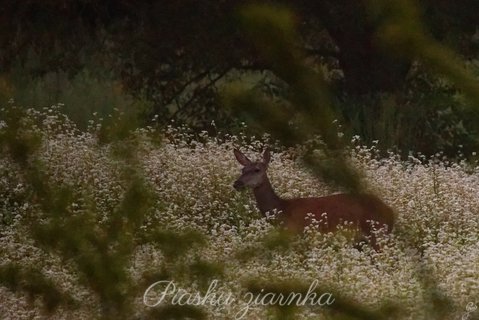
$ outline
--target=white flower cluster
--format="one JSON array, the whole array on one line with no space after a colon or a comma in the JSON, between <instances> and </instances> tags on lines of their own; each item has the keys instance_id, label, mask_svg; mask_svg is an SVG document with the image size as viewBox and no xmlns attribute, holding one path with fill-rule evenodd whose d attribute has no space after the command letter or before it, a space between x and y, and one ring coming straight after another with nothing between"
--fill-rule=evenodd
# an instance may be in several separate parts
<instances>
[{"instance_id":1,"label":"white flower cluster","mask_svg":"<svg viewBox=\"0 0 479 320\"><path fill-rule=\"evenodd\" d=\"M402 308L397 319L429 319L434 312L430 298L431 286L452 303L449 317L460 317L469 302L477 303L479 294L479 170L464 161L458 163L414 158L402 162L394 153L385 158L378 158L374 147L355 146L349 151L351 163L361 171L370 191L376 193L397 211L397 222L393 234L382 239L381 252L356 250L343 234L319 234L314 230L307 230L304 235L292 238L288 249L268 248L263 244L276 228L258 213L251 192L236 192L231 185L241 171L231 151L238 146L254 160L267 142L262 139L241 146L242 137L228 136L213 139L205 134L195 136L171 127L161 131L150 128L136 130L135 134L141 150L141 165L157 199L154 207L141 229L145 232L158 227L180 232L191 229L198 231L207 238L207 245L173 263L153 244L138 246L128 268L132 278L140 283L143 273L198 259L221 265L221 290L235 293L239 298L245 289L243 283L249 279L269 279L273 281L300 280L306 284L318 279L322 287L372 309L377 309L389 302ZM100 214L97 218L100 226L119 204L125 191L120 172L110 154L110 146L98 144L96 124L87 132L80 132L54 108L39 112L29 111L29 116L42 123L33 129L42 135L43 141L40 156L52 181L73 187L81 195L83 191L91 194ZM70 264L37 248L21 222L24 216L35 216L38 205L27 201L26 188L17 165L3 156L0 160L0 265L15 262L25 266L41 266L44 274L83 304L76 310L58 310L51 319L88 319L98 317L99 303L93 292L78 283L79 276ZM273 152L268 174L278 194L284 197L321 196L335 192L303 170L292 151ZM0 313L4 319L41 318L41 307L38 303L30 304L26 295L0 287ZM202 307L212 319L233 319L243 306L238 302L227 307L207 305ZM323 310L303 308L297 317L316 320L318 312L327 320L328 314ZM269 315L269 308L255 307L248 311L247 319L262 319ZM177 279L184 289L196 290L199 283L186 276ZM139 318L147 309L140 296L133 298ZM80 196L71 205L71 212L80 212L85 204Z\"/></svg>"}]
</instances>

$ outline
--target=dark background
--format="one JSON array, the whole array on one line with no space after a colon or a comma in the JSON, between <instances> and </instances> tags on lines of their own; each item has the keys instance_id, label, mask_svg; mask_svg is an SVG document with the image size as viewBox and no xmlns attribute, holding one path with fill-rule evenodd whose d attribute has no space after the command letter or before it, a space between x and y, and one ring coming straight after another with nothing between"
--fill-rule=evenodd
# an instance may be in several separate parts
<instances>
[{"instance_id":1,"label":"dark background","mask_svg":"<svg viewBox=\"0 0 479 320\"><path fill-rule=\"evenodd\" d=\"M139 113L142 123L187 124L197 130L207 130L211 133L227 128L232 134L244 119L231 114L223 107L218 95L224 86L232 81L241 81L262 94L281 101L289 88L271 72L271 68L259 55L238 26L237 8L245 1L190 0L174 1L105 1L32 0L28 1L1 1L0 26L0 98L3 105L12 97L18 105L41 107L61 102L65 113L84 129L95 111L97 117L104 117L115 108ZM332 92L333 104L348 136L359 135L366 145L378 139L381 150L393 149L405 155L410 151L431 155L441 151L451 158L463 153L466 157L477 147L477 131L470 115L470 105L452 83L425 68L422 59L407 59L382 46L376 37L381 24L366 1L310 1L268 1L287 5L296 12L300 33L297 43L306 53L307 64L324 73ZM473 74L478 73L479 23L479 2L474 0L454 1L422 0L420 16L426 33L441 44L454 50Z\"/></svg>"}]
</instances>

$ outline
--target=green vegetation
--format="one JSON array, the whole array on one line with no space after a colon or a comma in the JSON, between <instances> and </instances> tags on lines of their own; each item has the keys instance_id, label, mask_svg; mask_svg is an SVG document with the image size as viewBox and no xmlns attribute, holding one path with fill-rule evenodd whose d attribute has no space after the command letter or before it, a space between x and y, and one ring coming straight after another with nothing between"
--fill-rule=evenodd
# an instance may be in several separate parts
<instances>
[{"instance_id":1,"label":"green vegetation","mask_svg":"<svg viewBox=\"0 0 479 320\"><path fill-rule=\"evenodd\" d=\"M52 319L73 319L190 318L232 319L248 304L248 292L261 301L274 294L305 293L316 283L312 290L318 294L331 293L335 300L331 305L286 307L256 305L247 310L245 318L338 319L449 319L466 314L468 304L477 300L478 215L477 168L471 169L470 163L452 164L439 159L402 161L394 154L379 159L377 149L359 146L344 151L345 157L362 176L370 191L375 192L400 213L393 235L381 237L381 253L366 247L361 252L354 248L346 234L321 234L310 228L303 236L285 236L266 219L260 217L251 196L233 191L231 184L239 174L232 149L239 146L251 158L269 142L261 140L238 144L239 137L231 136L222 140L206 136L200 139L179 129L136 129L122 139L111 139L119 129L110 130L106 124L96 123L89 132L81 132L53 107L42 112L29 109L22 116L22 109L12 108L2 111L2 118L7 120L0 131L1 152L0 209L1 224L0 311L8 320L42 315ZM329 194L336 191L304 170L299 160L304 146L274 152L269 171L271 180L280 195L287 197L301 197ZM171 294L155 308L143 304L143 296L148 287L159 281L174 281L176 288L204 295L215 279L217 283L214 293L234 296L234 303L219 305L178 305ZM157 300L151 291L146 302L152 306ZM155 291L159 294L164 286L159 285ZM155 137L162 137L159 145Z\"/></svg>"},{"instance_id":2,"label":"green vegetation","mask_svg":"<svg viewBox=\"0 0 479 320\"><path fill-rule=\"evenodd\" d=\"M0 80L0 244L0 314L12 319L43 316L55 319L251 319L397 319L442 319L479 317L474 309L478 301L479 183L476 156L479 90L473 65L477 58L477 22L472 15L476 2L450 3L399 1L300 1L287 7L280 3L240 5L236 2L139 2L126 1L97 4L82 1L6 4L0 20L0 62L4 66ZM312 228L297 236L284 234L265 218L259 218L252 198L231 188L237 169L232 152L233 148L257 152L272 145L271 180L283 197L299 197L328 194L338 191L375 193L396 209L398 216L393 234L378 234L380 252L367 247L353 248L347 230L325 235ZM279 304L274 297L311 293L331 298L330 303ZM233 299L218 303L185 299L196 293L206 297L210 292Z\"/></svg>"}]
</instances>

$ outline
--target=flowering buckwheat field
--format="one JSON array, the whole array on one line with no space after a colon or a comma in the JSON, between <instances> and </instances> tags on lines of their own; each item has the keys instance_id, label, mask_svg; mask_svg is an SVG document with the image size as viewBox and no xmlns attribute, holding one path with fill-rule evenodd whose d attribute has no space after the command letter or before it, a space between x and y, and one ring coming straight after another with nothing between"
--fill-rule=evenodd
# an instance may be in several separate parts
<instances>
[{"instance_id":1,"label":"flowering buckwheat field","mask_svg":"<svg viewBox=\"0 0 479 320\"><path fill-rule=\"evenodd\" d=\"M277 228L261 217L250 192L237 192L231 187L241 169L233 155L233 148L239 148L254 160L269 142L267 138L249 140L243 136L209 137L205 134L196 137L180 129L138 129L121 144L101 139L102 124L92 122L88 132L81 132L55 109L40 111L27 110L20 135L40 136L41 141L35 151L35 170L24 173L25 163L5 154L0 159L0 224L1 259L0 314L2 319L75 319L114 318L136 319L157 318L180 318L188 313L191 318L228 319L262 319L272 317L278 312L272 305L277 297L267 296L252 301L252 288L301 283L306 288L318 285L316 289L329 294L332 309L326 305L301 305L294 309L294 319L335 319L343 313L333 305L346 303L398 319L473 318L479 297L479 177L477 168L465 161L458 163L412 158L403 162L394 154L379 159L375 148L362 147L357 140L348 152L351 163L362 172L369 189L397 211L397 222L392 234L381 239L382 250L377 252L365 246L360 252L341 234L322 234L308 229L304 235L284 239L276 233ZM323 196L337 191L312 178L297 159L298 148L273 152L268 174L276 192L283 197ZM133 160L127 163L117 150L123 145L133 150ZM141 176L141 188L130 187L130 176ZM9 130L9 122L0 121L0 130L3 135ZM35 183L47 186L49 191L37 192ZM58 192L54 188L71 190L64 197ZM201 301L193 298L198 291L205 299ZM41 170L43 179L31 178ZM141 218L129 213L142 210Z\"/></svg>"}]
</instances>

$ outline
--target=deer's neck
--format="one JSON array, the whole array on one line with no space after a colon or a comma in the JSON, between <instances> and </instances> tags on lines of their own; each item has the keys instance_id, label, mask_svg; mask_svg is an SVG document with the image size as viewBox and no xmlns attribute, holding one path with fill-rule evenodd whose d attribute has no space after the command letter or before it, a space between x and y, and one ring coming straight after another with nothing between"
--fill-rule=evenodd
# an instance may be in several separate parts
<instances>
[{"instance_id":1,"label":"deer's neck","mask_svg":"<svg viewBox=\"0 0 479 320\"><path fill-rule=\"evenodd\" d=\"M275 208L277 211L282 210L281 206L282 200L279 196L277 196L271 185L269 180L266 176L266 180L262 184L257 187L253 189L257 204L258 208L264 216L268 212L272 213Z\"/></svg>"}]
</instances>

